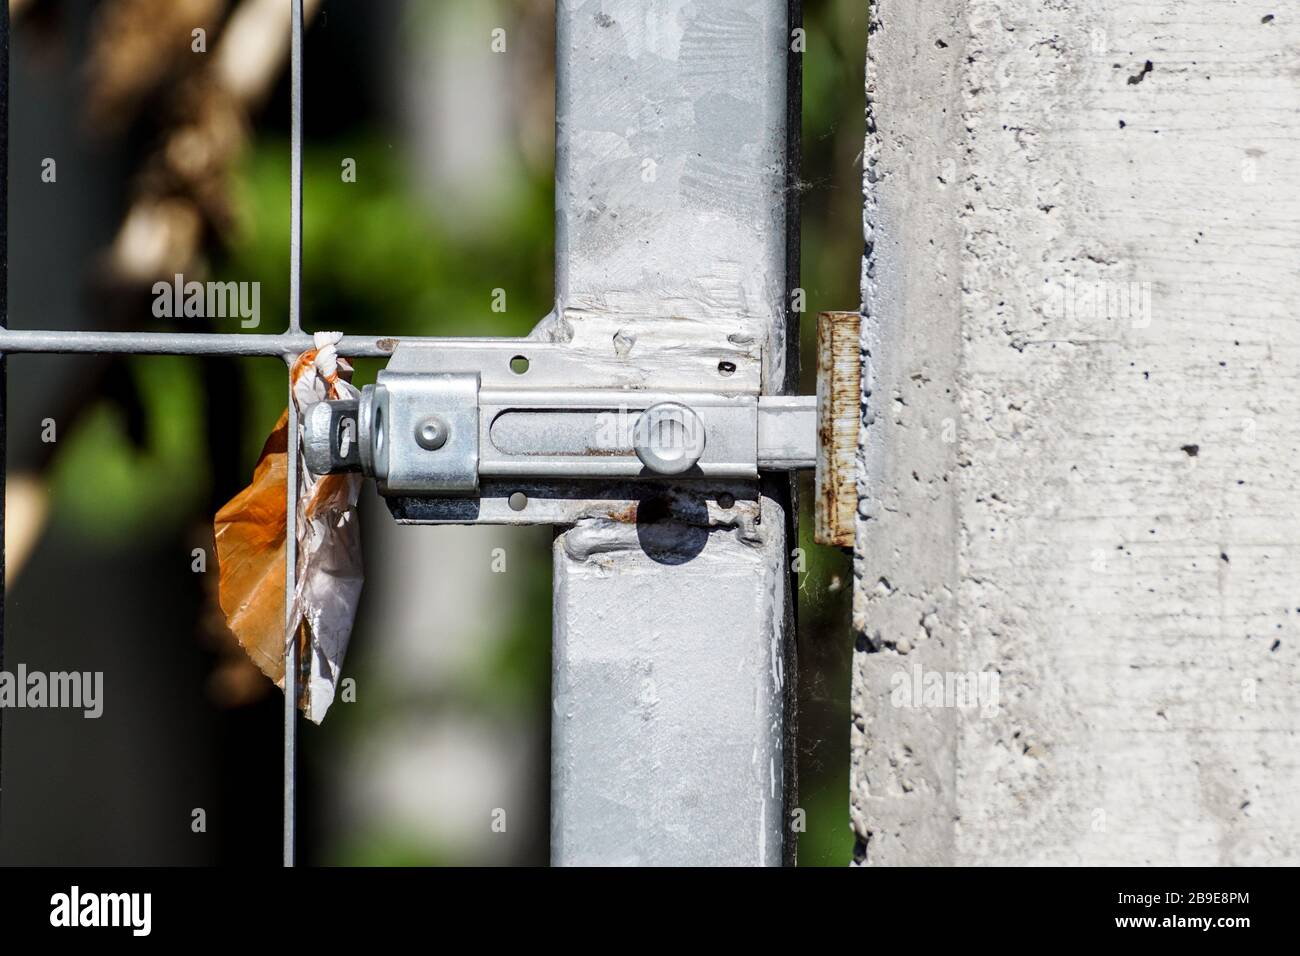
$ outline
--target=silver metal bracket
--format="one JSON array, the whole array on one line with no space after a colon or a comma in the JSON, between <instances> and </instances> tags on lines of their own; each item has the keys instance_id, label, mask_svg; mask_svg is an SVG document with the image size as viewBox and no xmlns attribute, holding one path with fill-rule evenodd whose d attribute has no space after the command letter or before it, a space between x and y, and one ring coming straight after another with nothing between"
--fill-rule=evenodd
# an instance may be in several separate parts
<instances>
[{"instance_id":1,"label":"silver metal bracket","mask_svg":"<svg viewBox=\"0 0 1300 956\"><path fill-rule=\"evenodd\" d=\"M359 401L321 402L303 421L303 445L308 468L318 474L358 470L373 478L399 520L420 523L561 523L592 514L612 516L651 493L662 495L665 482L690 481L705 501L756 497L747 487L764 471L810 468L816 463L816 397L760 396L758 359L752 348L722 347L674 367L672 355L629 359L596 355L562 343L524 339L449 340L400 344L374 385L365 386Z\"/></svg>"}]
</instances>

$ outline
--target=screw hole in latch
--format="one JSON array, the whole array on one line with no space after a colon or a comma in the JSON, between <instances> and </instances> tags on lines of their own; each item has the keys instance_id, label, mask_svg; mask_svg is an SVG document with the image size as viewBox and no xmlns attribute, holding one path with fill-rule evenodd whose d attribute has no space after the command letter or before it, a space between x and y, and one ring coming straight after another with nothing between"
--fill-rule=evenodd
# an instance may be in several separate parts
<instances>
[{"instance_id":1,"label":"screw hole in latch","mask_svg":"<svg viewBox=\"0 0 1300 956\"><path fill-rule=\"evenodd\" d=\"M724 510L730 510L735 504L735 496L729 493L723 492L717 496L716 500L719 507Z\"/></svg>"},{"instance_id":2,"label":"screw hole in latch","mask_svg":"<svg viewBox=\"0 0 1300 956\"><path fill-rule=\"evenodd\" d=\"M526 356L520 355L516 355L510 359L510 365L511 371L518 375L522 375L528 372L530 365L530 361Z\"/></svg>"},{"instance_id":3,"label":"screw hole in latch","mask_svg":"<svg viewBox=\"0 0 1300 956\"><path fill-rule=\"evenodd\" d=\"M722 376L727 377L735 373L737 366L732 362L723 360L718 363L718 371Z\"/></svg>"},{"instance_id":4,"label":"screw hole in latch","mask_svg":"<svg viewBox=\"0 0 1300 956\"><path fill-rule=\"evenodd\" d=\"M518 512L525 510L528 504L528 496L522 492L513 492L508 499L508 505L513 511Z\"/></svg>"}]
</instances>

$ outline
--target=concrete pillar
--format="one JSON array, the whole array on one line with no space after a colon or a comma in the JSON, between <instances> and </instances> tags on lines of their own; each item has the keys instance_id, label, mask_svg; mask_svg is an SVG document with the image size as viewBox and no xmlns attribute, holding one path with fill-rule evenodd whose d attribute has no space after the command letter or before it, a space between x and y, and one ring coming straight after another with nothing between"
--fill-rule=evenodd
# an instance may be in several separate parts
<instances>
[{"instance_id":1,"label":"concrete pillar","mask_svg":"<svg viewBox=\"0 0 1300 956\"><path fill-rule=\"evenodd\" d=\"M1248 864L1300 863L1300 381L1300 85L1295 81L1300 15L1270 2L1090 0L1060 6L1029 0L875 0L869 45L864 354L866 366L856 570L852 812L859 862L874 864Z\"/></svg>"}]
</instances>

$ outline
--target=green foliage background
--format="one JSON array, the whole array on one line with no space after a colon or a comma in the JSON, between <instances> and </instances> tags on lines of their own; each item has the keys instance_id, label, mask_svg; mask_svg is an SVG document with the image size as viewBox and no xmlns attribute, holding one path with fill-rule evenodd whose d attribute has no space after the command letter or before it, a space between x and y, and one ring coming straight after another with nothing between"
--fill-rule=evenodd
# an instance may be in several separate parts
<instances>
[{"instance_id":1,"label":"green foliage background","mask_svg":"<svg viewBox=\"0 0 1300 956\"><path fill-rule=\"evenodd\" d=\"M466 232L454 218L440 218L414 197L401 147L386 128L361 126L336 139L308 136L304 167L304 317L309 328L424 335L524 334L552 305L553 199L551 173L517 161L502 182L498 206L509 211L486 228ZM157 534L207 519L211 468L204 436L206 395L196 359L149 357L125 363L140 402L141 434L132 435L119 405L107 399L93 407L61 443L53 465L54 510L60 524L104 541ZM862 244L860 192L866 4L852 0L810 0L803 6L808 49L803 58L802 285L808 297L802 333L804 391L814 391L816 312L857 307ZM846 556L812 544L811 485L804 483L801 542L809 563L800 581L801 801L809 827L800 840L801 865L845 865L853 849L847 814L851 569ZM260 278L265 333L284 329L288 295L288 141L275 130L260 131L233 184L239 227L214 270L218 278ZM456 691L462 702L513 720L549 715L549 558L544 546L524 563L526 602L489 667ZM243 362L235 386L242 391L241 467L247 473L284 404L284 370L274 359ZM320 854L326 861L365 864L461 862L433 847L414 844L405 834L381 829L334 840ZM333 720L311 745L318 753L357 737L387 715L383 696L371 694ZM509 311L493 314L485 289L506 288ZM340 181L340 157L356 158L357 182ZM373 380L379 362L359 362L357 384ZM364 644L364 621L356 645Z\"/></svg>"}]
</instances>

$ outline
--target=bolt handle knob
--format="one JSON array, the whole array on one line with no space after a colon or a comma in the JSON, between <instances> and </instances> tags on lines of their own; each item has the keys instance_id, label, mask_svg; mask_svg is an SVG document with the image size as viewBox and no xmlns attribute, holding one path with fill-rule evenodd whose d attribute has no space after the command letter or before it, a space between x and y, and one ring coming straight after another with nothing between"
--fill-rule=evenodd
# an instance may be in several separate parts
<instances>
[{"instance_id":1,"label":"bolt handle knob","mask_svg":"<svg viewBox=\"0 0 1300 956\"><path fill-rule=\"evenodd\" d=\"M706 446L706 429L698 414L688 406L675 402L661 402L645 410L635 424L633 434L634 449L641 462L652 472L662 475L680 475L695 467L702 456Z\"/></svg>"}]
</instances>

